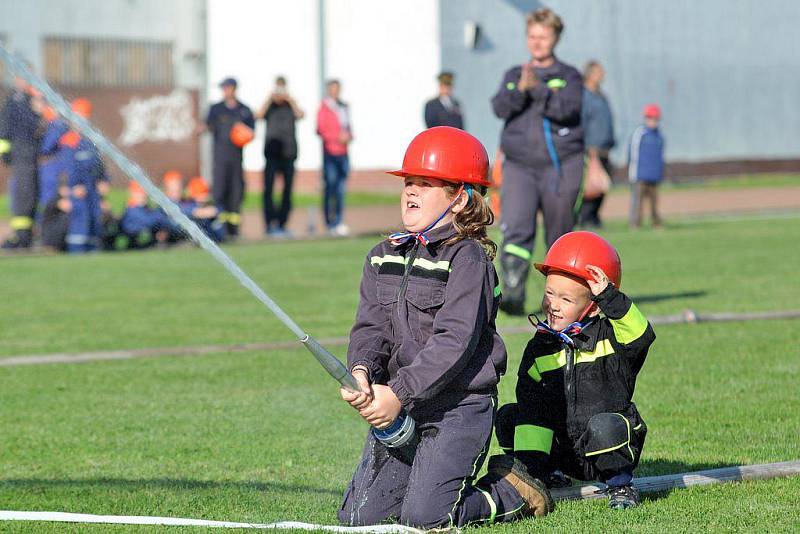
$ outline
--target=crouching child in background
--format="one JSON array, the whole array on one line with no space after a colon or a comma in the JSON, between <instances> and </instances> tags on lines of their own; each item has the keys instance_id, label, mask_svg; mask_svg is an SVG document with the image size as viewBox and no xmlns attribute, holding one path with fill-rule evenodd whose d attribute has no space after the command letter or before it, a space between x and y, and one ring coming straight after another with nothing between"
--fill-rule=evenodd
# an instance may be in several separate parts
<instances>
[{"instance_id":1,"label":"crouching child in background","mask_svg":"<svg viewBox=\"0 0 800 534\"><path fill-rule=\"evenodd\" d=\"M347 489L337 517L347 525L373 525L391 520L426 529L508 521L527 516L543 516L553 508L549 492L540 481L531 479L521 465L508 455L489 459L489 475L474 482L489 450L496 408L497 384L506 367L506 349L494 325L500 298L498 277L492 262L497 248L485 233L494 217L479 189L488 186L488 158L482 144L467 132L449 127L435 127L421 133L410 142L400 170L391 173L405 178L400 210L405 232L393 234L368 252L363 270L357 316L349 339L348 366L361 387L360 393L342 389L342 396L373 428L388 429L404 412L415 421L418 442L411 441L401 448L385 444L370 430L359 464Z\"/></svg>"},{"instance_id":2,"label":"crouching child in background","mask_svg":"<svg viewBox=\"0 0 800 534\"><path fill-rule=\"evenodd\" d=\"M185 214L189 217L212 239L217 242L223 241L225 237L225 225L218 220L219 211L211 201L210 196L210 187L206 181L201 177L195 177L190 180L187 187L188 199L182 206Z\"/></svg>"},{"instance_id":3,"label":"crouching child in background","mask_svg":"<svg viewBox=\"0 0 800 534\"><path fill-rule=\"evenodd\" d=\"M621 262L615 249L601 237L591 232L571 232L561 237L552 245L543 263L534 266L546 276L542 308L546 320L536 322L537 331L525 349L518 374L515 404L505 405L498 411L496 433L500 446L525 464L529 475L543 479L551 487L570 485L563 473L578 480L598 480L606 484L610 507L620 509L636 506L640 497L631 482L644 445L647 428L632 400L637 375L655 338L652 327L633 302L618 289L621 279Z\"/></svg>"},{"instance_id":4,"label":"crouching child in background","mask_svg":"<svg viewBox=\"0 0 800 534\"><path fill-rule=\"evenodd\" d=\"M135 249L148 248L156 243L156 235L160 233L160 239L165 242L169 234L161 229L162 215L159 211L150 207L148 203L148 196L142 187L135 181L130 181L129 186L129 196L126 209L121 218L119 224L120 232L128 238L128 249Z\"/></svg>"}]
</instances>

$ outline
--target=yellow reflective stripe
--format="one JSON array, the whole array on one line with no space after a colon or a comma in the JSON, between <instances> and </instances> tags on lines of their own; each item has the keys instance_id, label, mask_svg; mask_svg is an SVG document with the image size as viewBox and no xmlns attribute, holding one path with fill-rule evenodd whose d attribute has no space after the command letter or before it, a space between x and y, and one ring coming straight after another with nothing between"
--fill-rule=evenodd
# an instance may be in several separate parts
<instances>
[{"instance_id":1,"label":"yellow reflective stripe","mask_svg":"<svg viewBox=\"0 0 800 534\"><path fill-rule=\"evenodd\" d=\"M561 89L567 86L567 82L565 80L558 78L555 78L548 80L546 84L548 88L553 89Z\"/></svg>"},{"instance_id":2,"label":"yellow reflective stripe","mask_svg":"<svg viewBox=\"0 0 800 534\"><path fill-rule=\"evenodd\" d=\"M598 455L616 450L621 448L627 446L632 461L634 461L635 457L633 452L630 446L631 432L630 421L629 423L628 419L621 414L615 413L614 415L621 417L625 422L627 430L627 440L621 444L617 445L604 449L596 451L588 452L583 456L593 456Z\"/></svg>"},{"instance_id":3,"label":"yellow reflective stripe","mask_svg":"<svg viewBox=\"0 0 800 534\"><path fill-rule=\"evenodd\" d=\"M474 486L476 490L480 492L484 497L489 505L490 511L490 516L486 521L490 523L494 523L497 513L497 506L490 494L490 493L480 488L481 487Z\"/></svg>"},{"instance_id":4,"label":"yellow reflective stripe","mask_svg":"<svg viewBox=\"0 0 800 534\"><path fill-rule=\"evenodd\" d=\"M532 253L524 248L520 246L513 244L506 244L503 248L504 251L510 254L521 258L529 261L532 257Z\"/></svg>"},{"instance_id":5,"label":"yellow reflective stripe","mask_svg":"<svg viewBox=\"0 0 800 534\"><path fill-rule=\"evenodd\" d=\"M566 349L556 353L537 357L528 372L532 379L538 382L541 381L541 374L547 372L559 369L566 364ZM613 355L615 352L610 340L605 339L597 342L595 349L591 352L583 352L576 349L576 364L581 363L590 363L596 361L598 358Z\"/></svg>"},{"instance_id":6,"label":"yellow reflective stripe","mask_svg":"<svg viewBox=\"0 0 800 534\"><path fill-rule=\"evenodd\" d=\"M598 341L593 352L585 352L578 350L577 353L576 363L589 363L594 361L601 357L608 356L614 354L614 349L609 339L603 339L605 340Z\"/></svg>"},{"instance_id":7,"label":"yellow reflective stripe","mask_svg":"<svg viewBox=\"0 0 800 534\"><path fill-rule=\"evenodd\" d=\"M223 223L228 222L230 214L227 212L223 211L218 214L218 221Z\"/></svg>"},{"instance_id":8,"label":"yellow reflective stripe","mask_svg":"<svg viewBox=\"0 0 800 534\"><path fill-rule=\"evenodd\" d=\"M228 222L234 225L239 225L241 222L241 214L232 212L228 214Z\"/></svg>"},{"instance_id":9,"label":"yellow reflective stripe","mask_svg":"<svg viewBox=\"0 0 800 534\"><path fill-rule=\"evenodd\" d=\"M0 154L8 153L11 149L11 143L6 139L0 139Z\"/></svg>"},{"instance_id":10,"label":"yellow reflective stripe","mask_svg":"<svg viewBox=\"0 0 800 534\"><path fill-rule=\"evenodd\" d=\"M445 260L435 262L422 258L418 258L414 260L413 266L429 270L436 270L451 271L450 262Z\"/></svg>"},{"instance_id":11,"label":"yellow reflective stripe","mask_svg":"<svg viewBox=\"0 0 800 534\"><path fill-rule=\"evenodd\" d=\"M631 303L630 310L620 319L610 319L615 336L618 341L623 344L628 344L636 340L642 336L646 330L647 326L647 320L634 303Z\"/></svg>"},{"instance_id":12,"label":"yellow reflective stripe","mask_svg":"<svg viewBox=\"0 0 800 534\"><path fill-rule=\"evenodd\" d=\"M371 257L369 262L373 265L377 265L379 266L385 263L396 263L404 265L405 263L405 258L401 256L396 256L388 255L383 257L375 256Z\"/></svg>"},{"instance_id":13,"label":"yellow reflective stripe","mask_svg":"<svg viewBox=\"0 0 800 534\"><path fill-rule=\"evenodd\" d=\"M561 368L566 364L566 350L562 350L558 353L543 356L535 358L535 364L540 374L546 372Z\"/></svg>"},{"instance_id":14,"label":"yellow reflective stripe","mask_svg":"<svg viewBox=\"0 0 800 534\"><path fill-rule=\"evenodd\" d=\"M17 230L26 230L32 228L34 222L32 218L25 216L16 216L11 218L10 225L12 229Z\"/></svg>"},{"instance_id":15,"label":"yellow reflective stripe","mask_svg":"<svg viewBox=\"0 0 800 534\"><path fill-rule=\"evenodd\" d=\"M627 441L617 445L604 449L585 453L585 456L590 457L588 456L593 456L598 455L616 450L621 448L628 444L628 442Z\"/></svg>"},{"instance_id":16,"label":"yellow reflective stripe","mask_svg":"<svg viewBox=\"0 0 800 534\"><path fill-rule=\"evenodd\" d=\"M427 270L441 270L449 272L451 271L450 262L445 260L435 262L422 258L416 258L413 264L415 266ZM407 258L397 255L386 255L384 256L372 256L370 259L370 264L379 266L385 263L395 263L403 265L407 264Z\"/></svg>"},{"instance_id":17,"label":"yellow reflective stripe","mask_svg":"<svg viewBox=\"0 0 800 534\"><path fill-rule=\"evenodd\" d=\"M493 295L495 298L501 295L501 287L498 283L497 287L496 285L493 292Z\"/></svg>"},{"instance_id":18,"label":"yellow reflective stripe","mask_svg":"<svg viewBox=\"0 0 800 534\"><path fill-rule=\"evenodd\" d=\"M551 449L554 434L553 430L535 425L519 425L515 427L514 444L514 450L518 452L521 451L540 451L549 454Z\"/></svg>"}]
</instances>

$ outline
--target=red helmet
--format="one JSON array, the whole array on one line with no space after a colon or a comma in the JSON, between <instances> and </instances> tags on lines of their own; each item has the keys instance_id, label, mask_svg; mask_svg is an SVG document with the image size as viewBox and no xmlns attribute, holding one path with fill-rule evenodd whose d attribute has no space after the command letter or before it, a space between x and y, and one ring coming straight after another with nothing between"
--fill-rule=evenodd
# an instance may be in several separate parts
<instances>
[{"instance_id":1,"label":"red helmet","mask_svg":"<svg viewBox=\"0 0 800 534\"><path fill-rule=\"evenodd\" d=\"M236 122L230 130L230 139L233 144L238 147L241 148L252 141L255 138L253 130L242 122Z\"/></svg>"},{"instance_id":2,"label":"red helmet","mask_svg":"<svg viewBox=\"0 0 800 534\"><path fill-rule=\"evenodd\" d=\"M586 270L586 265L593 265L602 269L615 286L619 288L621 281L621 261L617 252L609 242L595 233L586 231L576 231L565 234L555 241L550 248L543 263L535 263L536 269L546 275L554 271L564 272L578 277L588 281L592 275Z\"/></svg>"},{"instance_id":3,"label":"red helmet","mask_svg":"<svg viewBox=\"0 0 800 534\"><path fill-rule=\"evenodd\" d=\"M643 111L643 116L647 118L652 118L659 119L661 115L661 108L656 104L652 103L644 106Z\"/></svg>"},{"instance_id":4,"label":"red helmet","mask_svg":"<svg viewBox=\"0 0 800 534\"><path fill-rule=\"evenodd\" d=\"M171 170L164 173L163 177L163 181L165 184L169 182L183 182L183 175L179 171Z\"/></svg>"},{"instance_id":5,"label":"red helmet","mask_svg":"<svg viewBox=\"0 0 800 534\"><path fill-rule=\"evenodd\" d=\"M89 119L92 115L93 107L91 101L85 98L77 98L72 101L71 107L73 112L85 119Z\"/></svg>"},{"instance_id":6,"label":"red helmet","mask_svg":"<svg viewBox=\"0 0 800 534\"><path fill-rule=\"evenodd\" d=\"M410 143L405 153L402 168L388 173L401 177L416 176L434 178L450 182L489 186L488 175L489 162L486 150L478 139L464 131L453 127L440 126L425 130L417 135Z\"/></svg>"}]
</instances>

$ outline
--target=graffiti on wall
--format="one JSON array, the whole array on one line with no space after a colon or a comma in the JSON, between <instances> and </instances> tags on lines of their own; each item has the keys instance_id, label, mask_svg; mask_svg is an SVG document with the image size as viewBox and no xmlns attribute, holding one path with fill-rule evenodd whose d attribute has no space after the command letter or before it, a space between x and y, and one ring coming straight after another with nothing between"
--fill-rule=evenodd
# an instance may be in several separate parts
<instances>
[{"instance_id":1,"label":"graffiti on wall","mask_svg":"<svg viewBox=\"0 0 800 534\"><path fill-rule=\"evenodd\" d=\"M168 95L156 95L145 98L135 96L119 110L123 120L123 130L118 139L119 143L124 146L130 146L144 142L154 142L169 141L180 142L190 139L195 129L195 122L193 110L194 102L190 92L183 89L175 89Z\"/></svg>"}]
</instances>

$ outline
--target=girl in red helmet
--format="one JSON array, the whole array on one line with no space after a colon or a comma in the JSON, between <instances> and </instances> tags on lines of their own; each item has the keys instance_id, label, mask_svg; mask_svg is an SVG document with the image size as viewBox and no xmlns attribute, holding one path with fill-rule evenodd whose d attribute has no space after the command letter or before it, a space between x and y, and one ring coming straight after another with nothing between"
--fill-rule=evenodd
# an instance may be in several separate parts
<instances>
[{"instance_id":1,"label":"girl in red helmet","mask_svg":"<svg viewBox=\"0 0 800 534\"><path fill-rule=\"evenodd\" d=\"M416 422L417 443L403 450L387 445L370 432L359 463L339 511L339 519L347 525L371 525L391 520L426 529L510 520L526 515L545 515L553 506L545 485L528 477L520 463L490 461L490 475L473 484L489 448L495 412L498 382L506 367L506 349L494 326L499 303L498 278L492 262L497 248L485 232L494 219L481 191L487 185L488 159L481 142L465 132L451 127L437 127L422 132L409 144L401 169L392 173L406 180L400 203L404 229L380 243L367 254L360 289L360 302L348 349L348 365L363 390L357 393L342 389L342 396L373 427L384 430L406 414Z\"/></svg>"},{"instance_id":2,"label":"girl in red helmet","mask_svg":"<svg viewBox=\"0 0 800 534\"><path fill-rule=\"evenodd\" d=\"M655 338L654 330L634 303L618 289L621 281L621 262L615 249L601 237L591 232L571 232L558 239L550 249L543 263L534 265L546 278L542 307L544 321L536 320L537 332L527 346L519 369L516 393L517 403L503 406L499 411L496 424L499 443L505 451L524 463L531 477L542 477L550 487L569 484L563 473L580 480L599 480L608 485L609 506L618 510L638 505L638 491L632 486L633 471L638 464L647 429L632 400L637 375Z\"/></svg>"}]
</instances>

